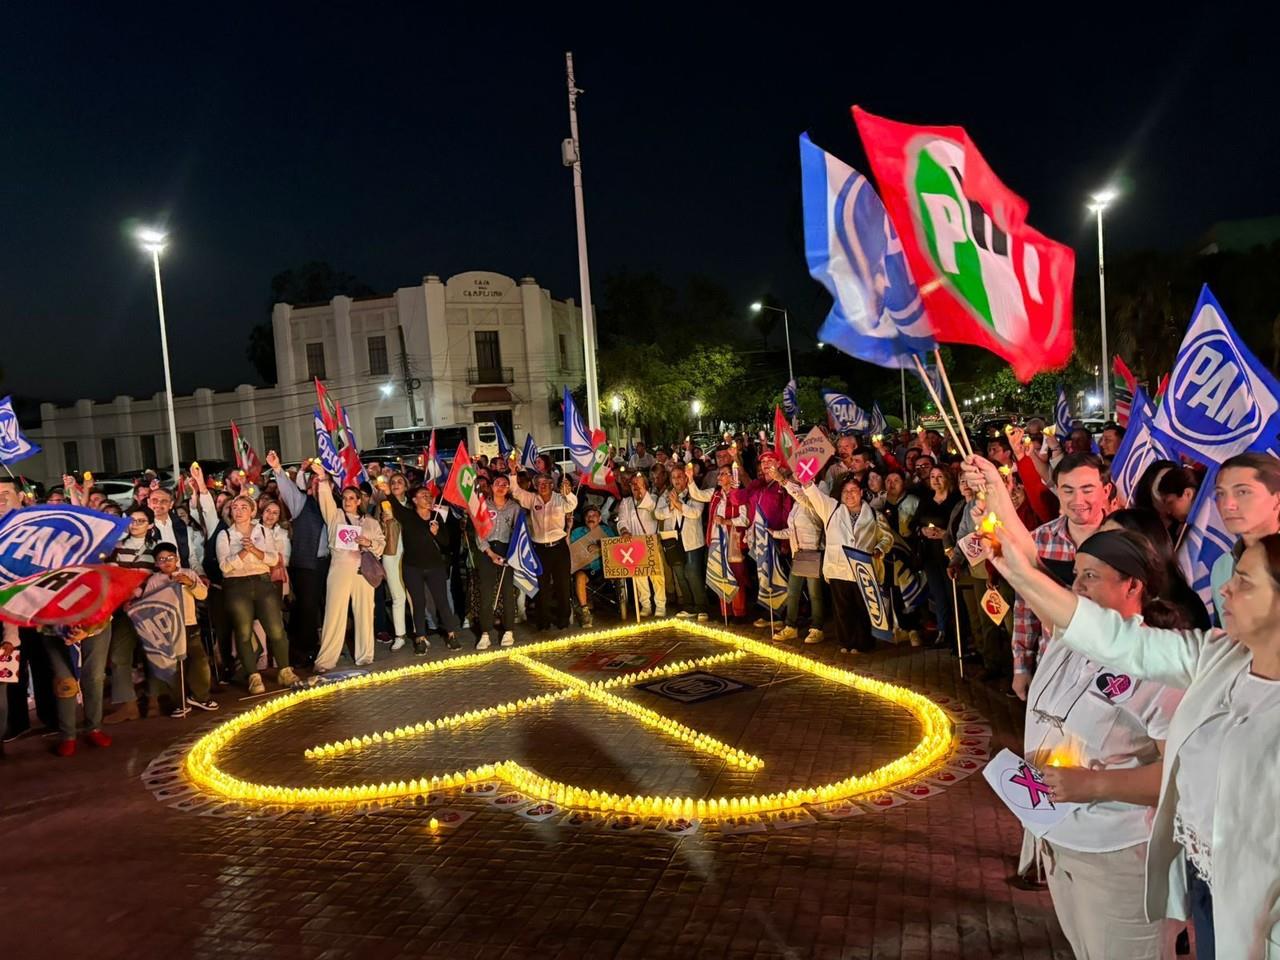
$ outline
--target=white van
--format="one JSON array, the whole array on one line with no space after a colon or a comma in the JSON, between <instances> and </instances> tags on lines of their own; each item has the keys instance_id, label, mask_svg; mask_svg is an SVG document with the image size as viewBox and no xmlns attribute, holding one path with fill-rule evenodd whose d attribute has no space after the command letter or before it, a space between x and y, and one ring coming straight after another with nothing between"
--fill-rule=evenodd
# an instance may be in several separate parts
<instances>
[{"instance_id":1,"label":"white van","mask_svg":"<svg viewBox=\"0 0 1280 960\"><path fill-rule=\"evenodd\" d=\"M437 452L446 462L451 461L460 442L465 442L468 453L473 458L483 455L492 458L498 456L497 433L493 422L480 423L396 428L385 430L378 445L385 447L400 447L416 452L423 450L428 446L433 428L435 432Z\"/></svg>"}]
</instances>

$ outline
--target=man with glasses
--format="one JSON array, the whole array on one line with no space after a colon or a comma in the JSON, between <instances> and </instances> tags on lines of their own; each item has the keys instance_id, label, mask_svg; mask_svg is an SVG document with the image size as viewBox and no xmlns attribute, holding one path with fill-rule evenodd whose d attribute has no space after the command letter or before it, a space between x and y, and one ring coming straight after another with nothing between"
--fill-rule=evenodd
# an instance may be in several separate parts
<instances>
[{"instance_id":1,"label":"man with glasses","mask_svg":"<svg viewBox=\"0 0 1280 960\"><path fill-rule=\"evenodd\" d=\"M188 570L203 567L203 544L198 537L194 536L182 519L171 512L174 505L173 493L163 488L156 488L151 491L148 498L148 505L153 513L151 540L153 544L165 543L174 545L178 553L181 567Z\"/></svg>"}]
</instances>

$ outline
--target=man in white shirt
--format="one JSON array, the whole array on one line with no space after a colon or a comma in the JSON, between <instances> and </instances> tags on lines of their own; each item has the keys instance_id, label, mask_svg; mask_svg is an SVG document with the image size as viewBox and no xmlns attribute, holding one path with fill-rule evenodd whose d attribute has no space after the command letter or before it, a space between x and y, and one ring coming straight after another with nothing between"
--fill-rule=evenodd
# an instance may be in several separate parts
<instances>
[{"instance_id":1,"label":"man in white shirt","mask_svg":"<svg viewBox=\"0 0 1280 960\"><path fill-rule=\"evenodd\" d=\"M657 502L654 514L662 525L661 534L664 544L664 561L668 555L668 544L673 543L679 547L680 564L672 564L680 603L687 608L676 614L681 618L696 618L703 621L708 619L705 579L706 549L702 518L706 503L691 496L689 474L685 469L673 467L671 474L672 487Z\"/></svg>"},{"instance_id":2,"label":"man in white shirt","mask_svg":"<svg viewBox=\"0 0 1280 960\"><path fill-rule=\"evenodd\" d=\"M535 607L538 631L551 629L553 603L555 624L560 630L568 629L570 618L571 565L568 541L567 524L579 502L568 479L563 479L559 493L554 491L554 482L549 474L540 474L535 483L536 492L514 487L511 491L513 498L528 511L528 526L533 545L542 567Z\"/></svg>"},{"instance_id":3,"label":"man in white shirt","mask_svg":"<svg viewBox=\"0 0 1280 960\"><path fill-rule=\"evenodd\" d=\"M173 495L163 487L152 490L148 498L148 503L153 513L151 536L153 544L165 543L174 544L178 550L180 567L189 570L198 570L203 568L204 545L200 537L195 536L181 519L171 513L174 502Z\"/></svg>"},{"instance_id":4,"label":"man in white shirt","mask_svg":"<svg viewBox=\"0 0 1280 960\"><path fill-rule=\"evenodd\" d=\"M643 441L637 441L635 445L635 451L628 461L628 468L632 471L642 471L647 472L657 462L653 455L649 453Z\"/></svg>"},{"instance_id":5,"label":"man in white shirt","mask_svg":"<svg viewBox=\"0 0 1280 960\"><path fill-rule=\"evenodd\" d=\"M655 514L656 502L643 475L638 473L631 478L631 498L623 500L618 509L616 526L620 535L643 536L659 534L659 522ZM664 617L666 613L666 599L665 576L635 578L632 583L636 591L642 617L653 616Z\"/></svg>"}]
</instances>

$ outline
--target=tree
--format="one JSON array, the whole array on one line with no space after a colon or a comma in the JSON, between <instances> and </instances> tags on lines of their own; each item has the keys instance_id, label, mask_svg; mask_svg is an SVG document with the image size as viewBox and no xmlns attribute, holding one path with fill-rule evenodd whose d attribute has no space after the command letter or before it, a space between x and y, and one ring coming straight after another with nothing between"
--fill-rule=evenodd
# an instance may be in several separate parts
<instances>
[{"instance_id":1,"label":"tree","mask_svg":"<svg viewBox=\"0 0 1280 960\"><path fill-rule=\"evenodd\" d=\"M337 270L326 262L310 261L299 267L277 273L271 280L271 298L268 311L277 303L298 305L328 302L338 295L361 297L373 295L375 291L352 275ZM263 381L269 384L276 383L276 362L273 326L269 318L250 329L245 355Z\"/></svg>"}]
</instances>

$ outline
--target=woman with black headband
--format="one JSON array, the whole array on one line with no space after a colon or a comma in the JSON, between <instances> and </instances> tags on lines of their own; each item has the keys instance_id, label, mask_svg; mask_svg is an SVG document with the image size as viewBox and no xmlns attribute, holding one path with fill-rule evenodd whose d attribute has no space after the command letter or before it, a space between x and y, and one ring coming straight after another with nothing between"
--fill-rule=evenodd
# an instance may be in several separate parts
<instances>
[{"instance_id":1,"label":"woman with black headband","mask_svg":"<svg viewBox=\"0 0 1280 960\"><path fill-rule=\"evenodd\" d=\"M1191 916L1195 929L1197 958L1280 959L1280 832L1276 829L1275 812L1280 806L1280 779L1276 772L1280 719L1280 535L1265 535L1244 550L1223 590L1223 630L1167 630L1145 625L1064 589L1038 569L1022 530L998 531L1002 550L993 562L1051 630L1058 645L1069 647L1136 679L1154 679L1186 691L1168 731L1163 774L1146 857L1144 904L1147 918ZM1001 497L988 487L988 500L997 504ZM981 465L971 461L966 469L981 473ZM1004 507L994 507L1003 520Z\"/></svg>"}]
</instances>

